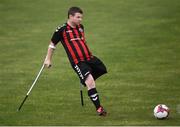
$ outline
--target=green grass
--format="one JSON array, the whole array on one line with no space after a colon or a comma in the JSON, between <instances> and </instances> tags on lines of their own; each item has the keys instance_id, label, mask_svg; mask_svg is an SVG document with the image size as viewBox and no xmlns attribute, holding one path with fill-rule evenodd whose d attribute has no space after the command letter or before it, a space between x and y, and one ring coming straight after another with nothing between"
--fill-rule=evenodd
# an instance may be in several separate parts
<instances>
[{"instance_id":1,"label":"green grass","mask_svg":"<svg viewBox=\"0 0 180 127\"><path fill-rule=\"evenodd\" d=\"M180 87L179 83L180 67L180 4L179 0L114 0L110 1L106 0L91 0L87 1L81 0L24 0L0 0L0 60L0 121L0 125L158 125L162 126L167 125L180 125ZM18 107L32 83L44 59L49 41L55 28L66 21L67 11L70 6L79 6L83 8L85 14L83 23L85 27L87 41L92 53L102 59L106 65L109 73L96 81L97 87L102 103L109 113L108 117L102 118L97 116L94 108L87 95L86 88L84 91L85 107L80 107L79 80L70 65L62 45L58 46L53 58L53 68L45 70L24 105L21 112L16 111ZM153 109L158 103L163 103L170 107L171 113L169 119L165 120L156 120L153 116Z\"/></svg>"}]
</instances>

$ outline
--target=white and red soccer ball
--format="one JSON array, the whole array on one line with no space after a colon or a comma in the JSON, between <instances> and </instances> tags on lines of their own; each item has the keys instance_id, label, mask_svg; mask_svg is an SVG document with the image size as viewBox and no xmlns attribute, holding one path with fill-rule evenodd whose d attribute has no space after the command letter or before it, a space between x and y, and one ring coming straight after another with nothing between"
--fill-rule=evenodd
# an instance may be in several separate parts
<instances>
[{"instance_id":1,"label":"white and red soccer ball","mask_svg":"<svg viewBox=\"0 0 180 127\"><path fill-rule=\"evenodd\" d=\"M158 104L154 109L154 114L155 118L160 119L164 119L168 118L170 110L165 104Z\"/></svg>"}]
</instances>

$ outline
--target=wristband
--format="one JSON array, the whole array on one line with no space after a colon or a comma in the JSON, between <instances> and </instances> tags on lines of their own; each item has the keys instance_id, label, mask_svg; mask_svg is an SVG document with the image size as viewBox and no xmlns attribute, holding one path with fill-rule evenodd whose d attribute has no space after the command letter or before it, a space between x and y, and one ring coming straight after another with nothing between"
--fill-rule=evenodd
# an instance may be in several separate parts
<instances>
[{"instance_id":1,"label":"wristband","mask_svg":"<svg viewBox=\"0 0 180 127\"><path fill-rule=\"evenodd\" d=\"M55 50L56 48L56 47L50 44L49 47L50 48Z\"/></svg>"}]
</instances>

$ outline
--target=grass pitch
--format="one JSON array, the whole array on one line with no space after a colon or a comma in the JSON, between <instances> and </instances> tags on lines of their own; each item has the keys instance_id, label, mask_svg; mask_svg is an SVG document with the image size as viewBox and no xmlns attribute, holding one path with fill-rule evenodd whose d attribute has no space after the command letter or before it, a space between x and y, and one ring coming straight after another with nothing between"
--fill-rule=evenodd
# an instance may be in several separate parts
<instances>
[{"instance_id":1,"label":"grass pitch","mask_svg":"<svg viewBox=\"0 0 180 127\"><path fill-rule=\"evenodd\" d=\"M0 125L162 125L180 125L180 87L179 83L180 67L180 0L114 0L110 1L106 0L91 0L87 1L81 0L35 0L1 0L0 3L0 46L1 48L0 53L1 65L0 74ZM107 117L103 118L97 116L94 108L87 95L86 88L84 91L85 107L80 107L79 80L70 65L62 45L58 45L53 58L53 68L45 70L22 108L21 112L16 111L40 68L46 53L47 47L50 39L56 27L66 21L67 11L70 6L80 6L84 11L84 19L83 23L85 27L87 42L93 54L98 56L106 64L109 73L96 81L97 89L100 95L102 103L109 113ZM165 103L171 110L170 117L166 120L156 120L153 116L153 108L160 103Z\"/></svg>"}]
</instances>

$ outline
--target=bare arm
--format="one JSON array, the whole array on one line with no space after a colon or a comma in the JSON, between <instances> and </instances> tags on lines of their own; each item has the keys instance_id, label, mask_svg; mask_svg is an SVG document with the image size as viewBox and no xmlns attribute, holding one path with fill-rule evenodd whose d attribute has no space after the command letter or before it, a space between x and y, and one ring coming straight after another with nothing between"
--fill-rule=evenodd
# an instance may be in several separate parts
<instances>
[{"instance_id":1,"label":"bare arm","mask_svg":"<svg viewBox=\"0 0 180 127\"><path fill-rule=\"evenodd\" d=\"M53 53L55 49L55 47L54 43L50 42L50 44L48 48L46 57L44 63L46 67L50 68L52 64L52 59Z\"/></svg>"}]
</instances>

